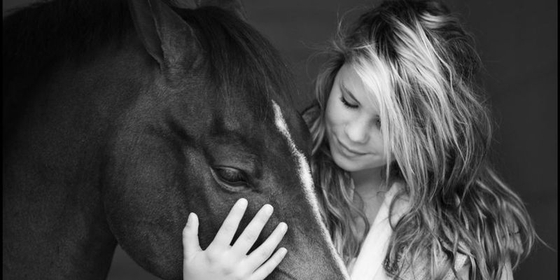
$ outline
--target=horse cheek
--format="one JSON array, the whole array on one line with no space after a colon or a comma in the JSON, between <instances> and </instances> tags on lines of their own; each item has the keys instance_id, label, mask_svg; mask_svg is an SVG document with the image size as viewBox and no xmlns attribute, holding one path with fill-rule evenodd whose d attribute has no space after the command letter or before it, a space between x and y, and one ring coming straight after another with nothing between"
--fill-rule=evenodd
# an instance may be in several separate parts
<instances>
[{"instance_id":1,"label":"horse cheek","mask_svg":"<svg viewBox=\"0 0 560 280\"><path fill-rule=\"evenodd\" d=\"M165 279L180 278L182 270L182 255L181 234L188 212L184 207L184 202L177 187L181 184L180 172L174 172L180 168L176 158L169 156L169 151L163 141L156 140L143 136L136 136L131 138L144 140L133 145L123 140L130 139L125 135L121 135L117 143L112 147L110 159L105 167L103 189L103 199L107 220L113 234L125 252L142 267Z\"/></svg>"}]
</instances>

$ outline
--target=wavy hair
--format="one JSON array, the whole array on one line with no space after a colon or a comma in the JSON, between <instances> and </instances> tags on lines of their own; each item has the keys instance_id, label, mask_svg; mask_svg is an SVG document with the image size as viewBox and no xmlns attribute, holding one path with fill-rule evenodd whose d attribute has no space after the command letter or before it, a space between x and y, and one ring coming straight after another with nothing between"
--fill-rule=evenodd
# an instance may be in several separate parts
<instances>
[{"instance_id":1,"label":"wavy hair","mask_svg":"<svg viewBox=\"0 0 560 280\"><path fill-rule=\"evenodd\" d=\"M404 270L402 256L412 264L419 260L426 263L430 279L440 279L450 270L456 273L454 265L459 253L468 257L471 279L495 279L500 276L507 259L516 266L530 251L537 236L523 202L497 175L489 160L493 122L477 80L481 65L472 37L463 28L458 19L439 1L387 1L363 14L345 35L340 29L331 47L327 51L328 59L316 81L316 103L303 114L311 131L314 143L311 163L315 182L322 189L323 214L336 247L347 264L356 256L369 228L361 205L353 206L350 175L336 165L332 159L325 134L324 112L336 74L343 64L352 65L380 107L381 128L387 154L394 153L394 163L387 162L385 175L386 183L393 179L405 181L404 188L397 196L406 196L410 203L410 208L396 224L391 224L394 230L386 257L385 270L398 277ZM363 219L367 225L364 232L359 232L354 224L356 219Z\"/></svg>"}]
</instances>

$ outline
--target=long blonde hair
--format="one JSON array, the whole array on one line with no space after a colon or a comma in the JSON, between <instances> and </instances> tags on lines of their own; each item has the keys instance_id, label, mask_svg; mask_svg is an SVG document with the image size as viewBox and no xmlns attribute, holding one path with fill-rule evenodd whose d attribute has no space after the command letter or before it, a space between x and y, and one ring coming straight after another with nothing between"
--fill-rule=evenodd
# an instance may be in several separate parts
<instances>
[{"instance_id":1,"label":"long blonde hair","mask_svg":"<svg viewBox=\"0 0 560 280\"><path fill-rule=\"evenodd\" d=\"M421 259L427 262L430 279L439 279L450 269L456 272L453 264L459 253L469 258L471 279L495 279L500 276L506 260L511 260L515 267L530 251L537 236L528 213L521 200L498 176L489 162L493 123L476 79L481 66L471 37L443 4L435 1L398 1L384 1L380 6L364 13L345 36L341 31L328 51L329 59L317 79L316 86L317 103L304 113L314 140L312 166L315 182L322 190L323 213L335 245L347 264L356 256L369 226L360 205L354 205L350 189L351 177L333 162L325 134L324 110L337 72L345 63L352 65L380 106L381 127L387 154L392 151L395 160L393 164L387 163L386 180L399 179L405 182L404 191L397 196L405 195L410 202L410 209L393 227L394 231L386 257L386 270L397 277L403 271L403 262L399 261L402 255L411 262ZM367 225L365 231L359 233L355 225L355 219L362 219ZM438 259L442 254L447 256L444 262Z\"/></svg>"}]
</instances>

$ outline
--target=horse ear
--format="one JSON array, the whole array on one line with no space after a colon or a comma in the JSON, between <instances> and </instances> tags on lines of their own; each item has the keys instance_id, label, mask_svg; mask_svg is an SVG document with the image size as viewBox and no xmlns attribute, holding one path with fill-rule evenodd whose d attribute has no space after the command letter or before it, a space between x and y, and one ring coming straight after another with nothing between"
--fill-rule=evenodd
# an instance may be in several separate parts
<instances>
[{"instance_id":1,"label":"horse ear","mask_svg":"<svg viewBox=\"0 0 560 280\"><path fill-rule=\"evenodd\" d=\"M215 6L234 13L235 14L240 18L246 21L246 15L245 10L243 4L240 0L195 0L198 7L209 6Z\"/></svg>"},{"instance_id":2,"label":"horse ear","mask_svg":"<svg viewBox=\"0 0 560 280\"><path fill-rule=\"evenodd\" d=\"M183 19L161 0L129 0L130 9L135 28L146 50L159 64L164 75L171 80L179 79L184 76L185 72L193 65L199 52L199 49L195 33L192 29Z\"/></svg>"}]
</instances>

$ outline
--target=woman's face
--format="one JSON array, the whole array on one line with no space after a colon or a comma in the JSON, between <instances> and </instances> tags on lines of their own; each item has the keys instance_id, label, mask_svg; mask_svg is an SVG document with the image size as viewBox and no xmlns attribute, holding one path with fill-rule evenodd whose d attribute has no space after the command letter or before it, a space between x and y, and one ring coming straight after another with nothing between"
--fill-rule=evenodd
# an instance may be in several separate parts
<instances>
[{"instance_id":1,"label":"woman's face","mask_svg":"<svg viewBox=\"0 0 560 280\"><path fill-rule=\"evenodd\" d=\"M385 152L380 126L379 108L373 98L367 96L367 92L359 76L349 64L344 64L337 74L328 100L325 116L327 132L331 153L336 164L343 169L349 172L355 172L382 167L386 165L387 154Z\"/></svg>"}]
</instances>

